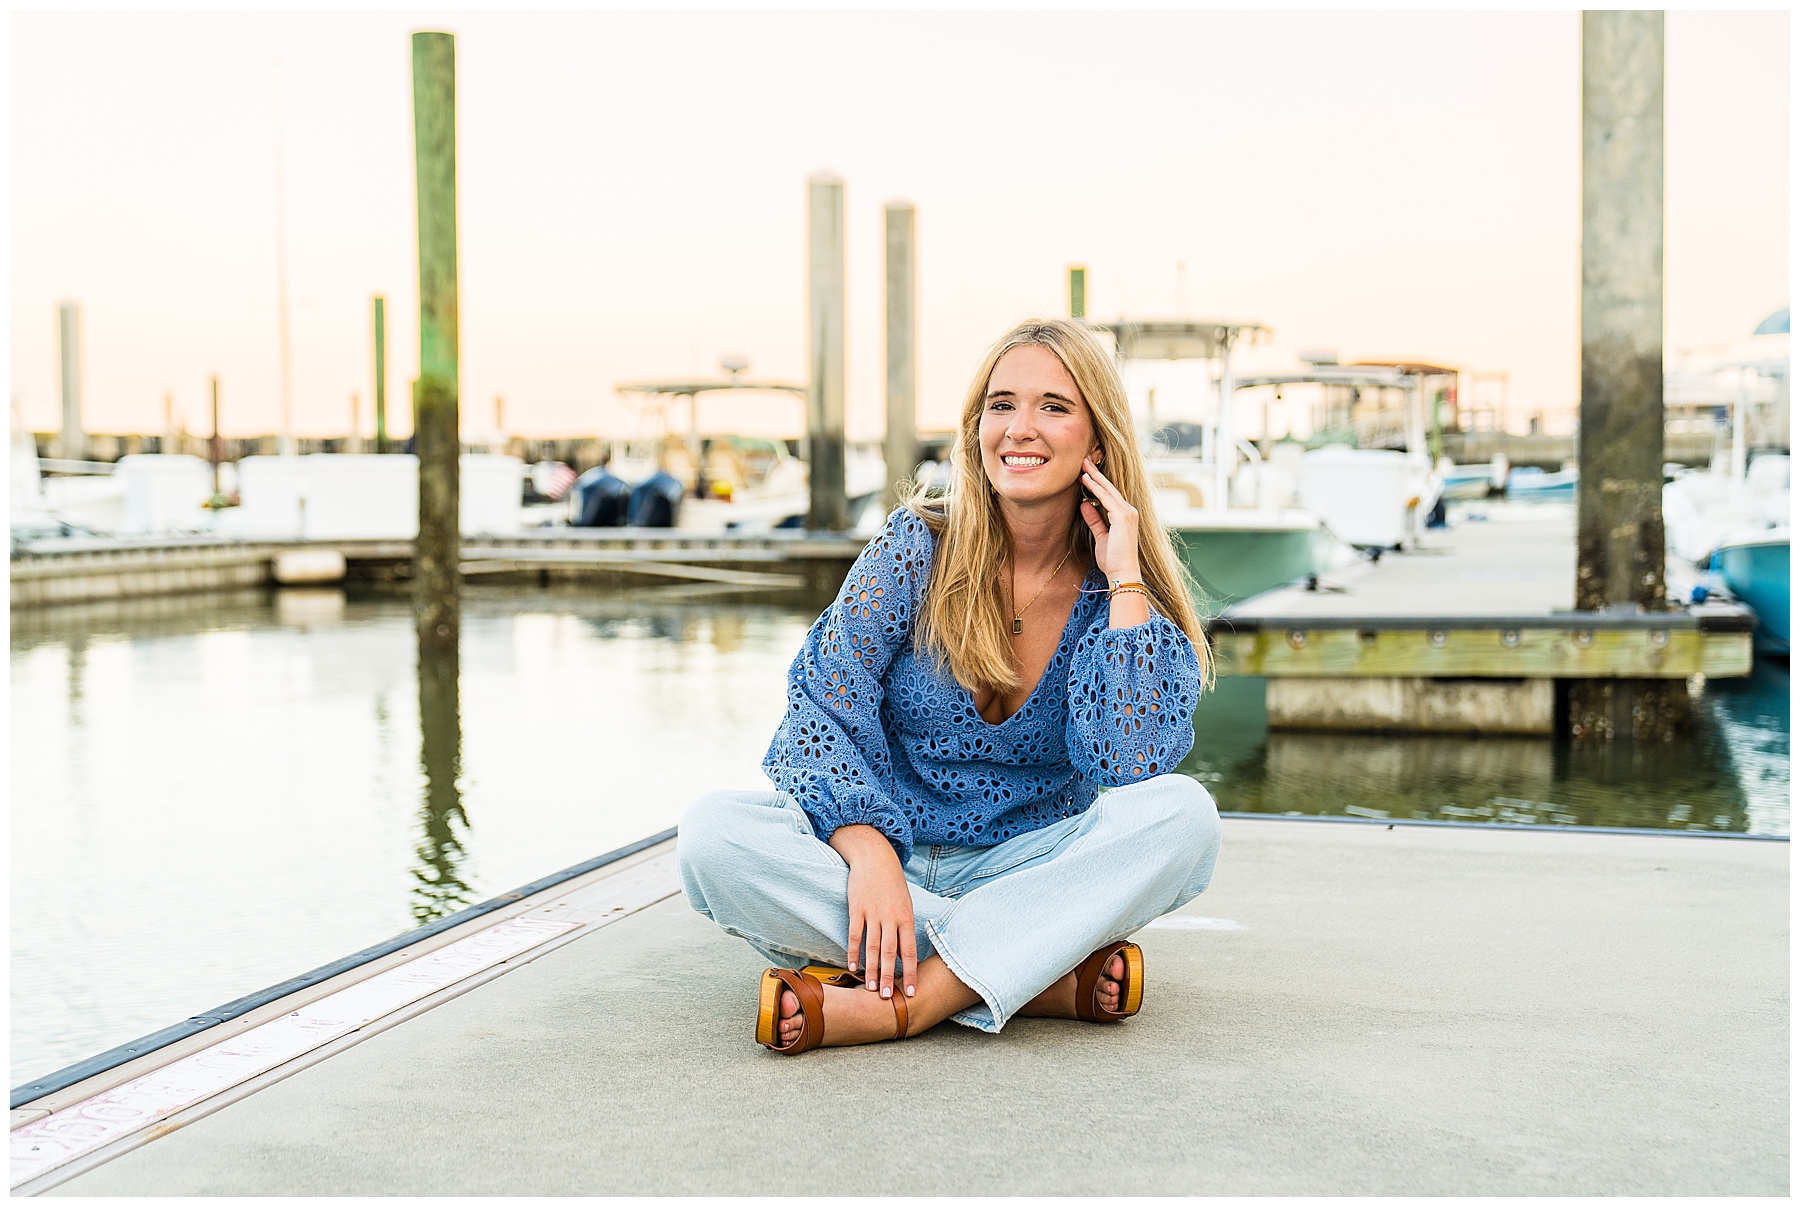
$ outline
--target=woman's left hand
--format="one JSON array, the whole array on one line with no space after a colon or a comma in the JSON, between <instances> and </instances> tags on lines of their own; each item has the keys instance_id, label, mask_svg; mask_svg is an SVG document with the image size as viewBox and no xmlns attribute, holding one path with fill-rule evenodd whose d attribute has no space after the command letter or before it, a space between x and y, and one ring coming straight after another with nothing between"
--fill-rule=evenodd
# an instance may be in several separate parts
<instances>
[{"instance_id":1,"label":"woman's left hand","mask_svg":"<svg viewBox=\"0 0 1800 1207\"><path fill-rule=\"evenodd\" d=\"M1100 471L1090 458L1084 458L1081 482L1099 502L1100 506L1084 501L1080 505L1081 515L1093 534L1096 565L1110 581L1136 581L1140 579L1138 532L1138 512Z\"/></svg>"}]
</instances>

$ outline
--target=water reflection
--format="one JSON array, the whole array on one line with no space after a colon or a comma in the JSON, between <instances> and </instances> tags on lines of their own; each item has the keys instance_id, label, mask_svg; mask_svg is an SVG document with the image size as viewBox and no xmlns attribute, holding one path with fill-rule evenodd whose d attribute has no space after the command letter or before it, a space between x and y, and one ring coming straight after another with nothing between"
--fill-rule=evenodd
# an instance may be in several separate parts
<instances>
[{"instance_id":1,"label":"water reflection","mask_svg":"<svg viewBox=\"0 0 1800 1207\"><path fill-rule=\"evenodd\" d=\"M1261 679L1225 678L1196 714L1196 746L1180 769L1212 785L1222 809L1239 812L1449 821L1649 828L1783 834L1788 832L1788 725L1786 668L1760 664L1752 679L1711 685L1696 711L1696 729L1682 742L1574 744L1548 738L1373 735L1268 731Z\"/></svg>"},{"instance_id":2,"label":"water reflection","mask_svg":"<svg viewBox=\"0 0 1800 1207\"><path fill-rule=\"evenodd\" d=\"M1746 799L1747 829L1756 834L1788 833L1790 801L1790 716L1791 712L1790 665L1787 659L1758 658L1749 678L1711 682L1707 692L1721 744L1729 750L1736 770L1736 779Z\"/></svg>"},{"instance_id":3,"label":"water reflection","mask_svg":"<svg viewBox=\"0 0 1800 1207\"><path fill-rule=\"evenodd\" d=\"M341 624L345 619L348 601L345 591L335 588L290 587L282 590L275 595L275 614L277 622L283 625L303 629L324 625Z\"/></svg>"},{"instance_id":4,"label":"water reflection","mask_svg":"<svg viewBox=\"0 0 1800 1207\"><path fill-rule=\"evenodd\" d=\"M84 722L86 694L85 684L89 639L84 633L73 638L66 643L67 672L67 725L72 732L81 730Z\"/></svg>"},{"instance_id":5,"label":"water reflection","mask_svg":"<svg viewBox=\"0 0 1800 1207\"><path fill-rule=\"evenodd\" d=\"M410 869L414 882L409 912L420 925L455 912L472 902L475 894L458 873L467 853L462 836L471 828L461 796L460 642L453 637L449 642L418 640L418 691L421 743L420 759L424 778L421 839L415 848L416 864Z\"/></svg>"}]
</instances>

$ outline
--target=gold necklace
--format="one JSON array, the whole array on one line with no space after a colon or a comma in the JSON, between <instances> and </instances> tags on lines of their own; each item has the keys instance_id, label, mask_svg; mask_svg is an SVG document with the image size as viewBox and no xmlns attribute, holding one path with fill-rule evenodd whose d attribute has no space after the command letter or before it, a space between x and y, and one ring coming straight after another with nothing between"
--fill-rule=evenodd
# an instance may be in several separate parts
<instances>
[{"instance_id":1,"label":"gold necklace","mask_svg":"<svg viewBox=\"0 0 1800 1207\"><path fill-rule=\"evenodd\" d=\"M1057 566L1032 598L1023 608L1016 610L1014 614L1012 632L1017 635L1022 633L1022 616L1036 601L1065 565L1072 553L1074 541L1072 537L1069 548ZM1016 563L1015 565L1015 584L1016 582Z\"/></svg>"}]
</instances>

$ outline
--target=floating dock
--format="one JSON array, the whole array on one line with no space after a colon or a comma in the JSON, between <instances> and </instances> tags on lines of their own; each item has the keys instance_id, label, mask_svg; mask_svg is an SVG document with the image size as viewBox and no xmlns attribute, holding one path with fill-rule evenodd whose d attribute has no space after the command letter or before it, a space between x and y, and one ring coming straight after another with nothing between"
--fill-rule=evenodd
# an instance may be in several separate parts
<instances>
[{"instance_id":1,"label":"floating dock","mask_svg":"<svg viewBox=\"0 0 1800 1207\"><path fill-rule=\"evenodd\" d=\"M168 538L62 538L38 540L12 553L11 600L13 608L262 586L290 582L397 580L409 575L415 545L409 540L249 540L204 536ZM578 578L620 581L654 579L713 582L761 590L834 590L866 541L850 534L813 535L796 529L756 534L707 534L668 529L596 529L560 528L498 536L464 536L461 555L464 575L544 583Z\"/></svg>"},{"instance_id":2,"label":"floating dock","mask_svg":"<svg viewBox=\"0 0 1800 1207\"><path fill-rule=\"evenodd\" d=\"M779 1057L752 1042L758 957L688 908L675 879L672 841L646 848L264 1002L130 1062L17 1104L13 1114L13 1193L95 1195L784 1194L794 1189L793 1135L828 1153L861 1152L871 1135L903 1135L918 1160L841 1179L846 1187L903 1185L910 1194L1451 1195L1787 1195L1789 1187L1788 846L1732 837L1513 831L1229 816L1214 887L1140 933L1149 976L1143 1013L1119 1026L1021 1018L995 1037L948 1024L908 1041Z\"/></svg>"},{"instance_id":3,"label":"floating dock","mask_svg":"<svg viewBox=\"0 0 1800 1207\"><path fill-rule=\"evenodd\" d=\"M1266 677L1269 724L1278 728L1552 734L1555 730L1557 681L1586 678L1690 680L1748 675L1754 615L1739 604L1711 603L1659 612L1574 612L1575 555L1573 508L1550 505L1491 509L1489 519L1466 519L1453 528L1430 530L1419 546L1321 576L1315 587L1292 586L1263 594L1226 609L1211 625L1222 674Z\"/></svg>"}]
</instances>

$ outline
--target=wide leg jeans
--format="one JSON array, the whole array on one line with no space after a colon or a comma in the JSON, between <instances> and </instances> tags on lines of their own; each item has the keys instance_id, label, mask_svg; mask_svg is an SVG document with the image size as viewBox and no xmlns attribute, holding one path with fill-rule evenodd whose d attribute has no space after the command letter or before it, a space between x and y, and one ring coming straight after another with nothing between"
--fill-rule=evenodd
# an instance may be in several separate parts
<instances>
[{"instance_id":1,"label":"wide leg jeans","mask_svg":"<svg viewBox=\"0 0 1800 1207\"><path fill-rule=\"evenodd\" d=\"M1124 937L1197 896L1210 883L1222 831L1213 798L1199 783L1183 775L1167 774L1102 793L1086 812L991 847L918 844L903 870L911 888L919 961L937 953L982 1002L952 1016L965 1025L997 1033L1018 1010L1102 945ZM746 790L709 793L690 806L679 824L678 859L686 895L693 907L781 968L817 964L847 965L848 864L816 834L798 803L780 792Z\"/></svg>"}]
</instances>

